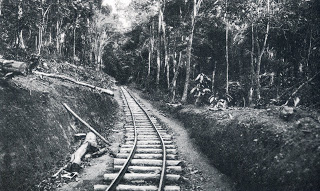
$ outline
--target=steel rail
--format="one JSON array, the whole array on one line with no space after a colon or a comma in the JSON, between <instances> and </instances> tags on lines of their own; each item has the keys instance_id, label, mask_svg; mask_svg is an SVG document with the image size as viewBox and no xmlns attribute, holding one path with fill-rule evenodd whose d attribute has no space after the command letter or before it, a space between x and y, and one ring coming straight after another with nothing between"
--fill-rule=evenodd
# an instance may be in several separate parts
<instances>
[{"instance_id":1,"label":"steel rail","mask_svg":"<svg viewBox=\"0 0 320 191\"><path fill-rule=\"evenodd\" d=\"M137 104L145 114L149 120L156 131L158 136L161 141L162 148L163 152L163 160L161 174L158 189L158 191L163 191L164 189L165 184L166 166L166 149L163 138L162 137L160 133L156 127L156 126L151 119L151 118L148 114L143 108L141 105L136 99L130 92L126 90L127 92ZM123 89L125 89L124 87Z\"/></svg>"},{"instance_id":2,"label":"steel rail","mask_svg":"<svg viewBox=\"0 0 320 191\"><path fill-rule=\"evenodd\" d=\"M129 105L129 103L125 95L122 87L121 86L121 90L128 106L129 110L130 111L133 123L134 131L134 137L135 135L133 148L131 151L125 163L121 169L120 170L116 178L114 179L106 190L107 191L112 191L116 190L116 188L125 174L134 155L136 151L137 147L137 133L135 121L135 118L131 109ZM130 93L129 95L131 96Z\"/></svg>"}]
</instances>

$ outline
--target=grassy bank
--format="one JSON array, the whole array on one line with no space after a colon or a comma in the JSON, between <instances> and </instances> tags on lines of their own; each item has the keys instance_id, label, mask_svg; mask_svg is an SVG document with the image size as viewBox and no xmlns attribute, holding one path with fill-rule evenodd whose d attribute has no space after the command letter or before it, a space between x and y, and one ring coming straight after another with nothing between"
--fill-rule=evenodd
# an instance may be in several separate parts
<instances>
[{"instance_id":1,"label":"grassy bank","mask_svg":"<svg viewBox=\"0 0 320 191\"><path fill-rule=\"evenodd\" d=\"M38 77L32 75L25 77L16 77L11 80L0 80L0 186L0 190L38 190L53 189L47 184L43 184L40 182L55 173L57 169L64 165L70 153L75 149L74 144L73 135L75 132L72 127L73 122L69 115L61 103L66 103L78 114L104 136L107 137L110 129L113 125L117 105L113 98L106 95L100 94L76 85L58 80ZM86 128L77 123L78 132L89 132ZM100 74L104 82L105 87L112 84L106 80L109 78ZM83 76L83 78L90 78L92 83L97 75ZM74 77L71 72L67 76Z\"/></svg>"}]
</instances>

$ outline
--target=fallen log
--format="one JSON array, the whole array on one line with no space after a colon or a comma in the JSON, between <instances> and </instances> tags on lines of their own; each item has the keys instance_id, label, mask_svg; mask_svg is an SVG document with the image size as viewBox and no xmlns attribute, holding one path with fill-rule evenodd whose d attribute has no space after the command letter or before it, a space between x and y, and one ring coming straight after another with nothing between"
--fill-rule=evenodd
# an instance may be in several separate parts
<instances>
[{"instance_id":1,"label":"fallen log","mask_svg":"<svg viewBox=\"0 0 320 191\"><path fill-rule=\"evenodd\" d=\"M26 75L29 73L31 73L33 69L34 69L40 64L41 60L39 56L37 55L31 55L31 58L26 62L12 60L8 60L0 58L0 65L1 70L6 72L9 73L19 74Z\"/></svg>"},{"instance_id":2,"label":"fallen log","mask_svg":"<svg viewBox=\"0 0 320 191\"><path fill-rule=\"evenodd\" d=\"M82 86L88 87L92 89L98 90L99 92L104 93L109 95L114 96L114 92L110 90L103 88L98 87L87 83L78 81L72 78L66 76L54 74L44 73L45 72L34 71L35 74L43 76L47 76L48 77L60 79L69 81Z\"/></svg>"},{"instance_id":3,"label":"fallen log","mask_svg":"<svg viewBox=\"0 0 320 191\"><path fill-rule=\"evenodd\" d=\"M28 64L25 62L23 62L11 60L0 59L1 69L6 72L12 72L21 74L26 75L28 72Z\"/></svg>"},{"instance_id":4,"label":"fallen log","mask_svg":"<svg viewBox=\"0 0 320 191\"><path fill-rule=\"evenodd\" d=\"M96 135L108 145L112 145L92 127L82 119L73 111L70 108L67 104L63 103L63 106L77 119L82 123L88 128Z\"/></svg>"},{"instance_id":5,"label":"fallen log","mask_svg":"<svg viewBox=\"0 0 320 191\"><path fill-rule=\"evenodd\" d=\"M98 145L97 146L96 136L94 133L90 132L86 135L85 141L82 144L71 156L71 158L69 164L68 171L73 172L79 172L80 168L81 160L85 155L88 151L92 150L96 150Z\"/></svg>"}]
</instances>

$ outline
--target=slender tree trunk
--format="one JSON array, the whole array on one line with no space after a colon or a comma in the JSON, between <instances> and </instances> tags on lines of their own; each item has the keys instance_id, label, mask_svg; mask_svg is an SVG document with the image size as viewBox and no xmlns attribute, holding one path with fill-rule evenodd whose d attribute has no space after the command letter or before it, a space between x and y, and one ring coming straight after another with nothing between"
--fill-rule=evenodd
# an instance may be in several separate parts
<instances>
[{"instance_id":1,"label":"slender tree trunk","mask_svg":"<svg viewBox=\"0 0 320 191\"><path fill-rule=\"evenodd\" d=\"M154 23L152 20L152 25L150 27L150 32L151 36L149 46L149 51L148 66L147 81L148 85L147 83L148 87L150 82L151 66L152 60L154 48Z\"/></svg>"},{"instance_id":2,"label":"slender tree trunk","mask_svg":"<svg viewBox=\"0 0 320 191\"><path fill-rule=\"evenodd\" d=\"M254 68L254 50L255 52L254 47L254 25L252 22L251 29L251 39L252 43L251 44L251 61L250 72L250 76L251 82L248 94L248 105L250 106L252 103L253 94L254 80L255 73Z\"/></svg>"},{"instance_id":3,"label":"slender tree trunk","mask_svg":"<svg viewBox=\"0 0 320 191\"><path fill-rule=\"evenodd\" d=\"M309 65L310 59L312 47L312 29L311 27L310 32L309 44L308 51L306 65L305 74L307 78L308 80L309 78L309 72L310 74Z\"/></svg>"},{"instance_id":4,"label":"slender tree trunk","mask_svg":"<svg viewBox=\"0 0 320 191\"><path fill-rule=\"evenodd\" d=\"M151 66L152 52L151 47L149 47L148 62L148 68L147 75L147 79L149 79L151 70ZM151 45L151 42L150 43Z\"/></svg>"},{"instance_id":5,"label":"slender tree trunk","mask_svg":"<svg viewBox=\"0 0 320 191\"><path fill-rule=\"evenodd\" d=\"M44 21L44 13L43 8L42 8L41 9L41 22L39 27L39 31L38 46L38 52L39 56L41 54L42 44L43 29ZM42 2L41 0L41 7L42 7L43 7Z\"/></svg>"},{"instance_id":6,"label":"slender tree trunk","mask_svg":"<svg viewBox=\"0 0 320 191\"><path fill-rule=\"evenodd\" d=\"M167 66L166 64L167 68L166 66L167 72L167 76L166 74L167 78L167 88L169 92L170 88L170 66L169 59L168 50L165 56L166 61L167 59Z\"/></svg>"},{"instance_id":7,"label":"slender tree trunk","mask_svg":"<svg viewBox=\"0 0 320 191\"><path fill-rule=\"evenodd\" d=\"M53 43L52 42L52 29L50 27L49 38L49 44Z\"/></svg>"},{"instance_id":8,"label":"slender tree trunk","mask_svg":"<svg viewBox=\"0 0 320 191\"><path fill-rule=\"evenodd\" d=\"M2 0L0 0L0 17L2 14Z\"/></svg>"},{"instance_id":9,"label":"slender tree trunk","mask_svg":"<svg viewBox=\"0 0 320 191\"><path fill-rule=\"evenodd\" d=\"M60 19L58 16L56 23L56 53L57 55L61 55L60 42L60 30L59 19ZM56 3L58 6L60 2L59 1L59 0L57 0Z\"/></svg>"},{"instance_id":10,"label":"slender tree trunk","mask_svg":"<svg viewBox=\"0 0 320 191\"><path fill-rule=\"evenodd\" d=\"M216 60L214 63L214 69L212 73L212 83L211 92L214 93L215 81L216 66Z\"/></svg>"},{"instance_id":11,"label":"slender tree trunk","mask_svg":"<svg viewBox=\"0 0 320 191\"><path fill-rule=\"evenodd\" d=\"M60 31L59 22L57 19L56 26L56 34L57 32L56 37L56 48L57 54L60 54L60 41L59 43L60 37L59 39L60 35Z\"/></svg>"},{"instance_id":12,"label":"slender tree trunk","mask_svg":"<svg viewBox=\"0 0 320 191\"><path fill-rule=\"evenodd\" d=\"M161 67L161 56L160 58L161 50L160 52L161 48L161 20L162 22L161 16L162 18L161 13L162 15L161 8L161 4L159 0L158 4L159 8L158 18L159 16L158 21L158 39L157 56L157 67L156 84L156 89L159 90L160 75Z\"/></svg>"},{"instance_id":13,"label":"slender tree trunk","mask_svg":"<svg viewBox=\"0 0 320 191\"><path fill-rule=\"evenodd\" d=\"M19 44L20 48L25 49L25 46L23 36L23 30L20 30L19 37Z\"/></svg>"},{"instance_id":14,"label":"slender tree trunk","mask_svg":"<svg viewBox=\"0 0 320 191\"><path fill-rule=\"evenodd\" d=\"M176 87L177 79L179 74L179 70L181 65L181 61L182 53L180 50L179 55L179 59L178 64L179 65L175 64L177 66L174 66L174 76L172 80L172 97L171 102L173 103L175 102L176 92ZM176 59L174 59L174 63L176 63Z\"/></svg>"},{"instance_id":15,"label":"slender tree trunk","mask_svg":"<svg viewBox=\"0 0 320 191\"><path fill-rule=\"evenodd\" d=\"M259 49L259 53L257 61L256 74L256 91L257 99L259 100L261 99L260 88L261 88L260 81L260 75L261 65L262 57L265 51L268 38L270 25L269 18L269 0L267 0L267 5L268 21L267 23L265 35L263 45L261 49L260 51ZM257 42L258 44L258 41Z\"/></svg>"},{"instance_id":16,"label":"slender tree trunk","mask_svg":"<svg viewBox=\"0 0 320 191\"><path fill-rule=\"evenodd\" d=\"M226 60L226 95L230 94L229 93L229 55L228 38L229 28L229 24L227 16L228 0L226 0L226 12L225 16L226 26L226 43L225 41L226 45L226 52L225 56Z\"/></svg>"},{"instance_id":17,"label":"slender tree trunk","mask_svg":"<svg viewBox=\"0 0 320 191\"><path fill-rule=\"evenodd\" d=\"M23 31L21 25L20 27L21 23L21 20L23 16L23 8L21 4L22 2L23 1L19 0L18 9L18 18L19 26L17 30L18 30L17 33L18 33L17 36L17 42L16 42L18 47L22 48L20 49L25 49L24 41L23 36Z\"/></svg>"},{"instance_id":18,"label":"slender tree trunk","mask_svg":"<svg viewBox=\"0 0 320 191\"><path fill-rule=\"evenodd\" d=\"M76 52L75 48L76 34L76 27L74 27L73 32L73 60L75 64Z\"/></svg>"},{"instance_id":19,"label":"slender tree trunk","mask_svg":"<svg viewBox=\"0 0 320 191\"><path fill-rule=\"evenodd\" d=\"M38 36L35 36L35 51L37 51L38 47Z\"/></svg>"},{"instance_id":20,"label":"slender tree trunk","mask_svg":"<svg viewBox=\"0 0 320 191\"><path fill-rule=\"evenodd\" d=\"M41 54L42 42L42 30L43 32L42 26L39 26L39 30L38 43L38 54L40 55Z\"/></svg>"},{"instance_id":21,"label":"slender tree trunk","mask_svg":"<svg viewBox=\"0 0 320 191\"><path fill-rule=\"evenodd\" d=\"M168 91L170 87L170 66L168 60L169 60L168 55L168 49L166 37L165 23L164 22L162 18L162 25L163 35L164 51L164 55L165 53L164 57L165 61L164 59L166 69L166 73L167 85Z\"/></svg>"},{"instance_id":22,"label":"slender tree trunk","mask_svg":"<svg viewBox=\"0 0 320 191\"><path fill-rule=\"evenodd\" d=\"M191 63L192 49L193 37L194 35L195 21L197 14L197 12L200 7L202 0L199 0L197 3L197 0L194 0L193 14L191 20L191 32L189 36L188 48L187 53L188 58L186 68L186 77L185 82L184 89L181 101L184 102L188 101L187 100L188 92L190 77L191 67L190 69Z\"/></svg>"},{"instance_id":23,"label":"slender tree trunk","mask_svg":"<svg viewBox=\"0 0 320 191\"><path fill-rule=\"evenodd\" d=\"M193 40L194 28L194 24L192 27L192 31L189 37L189 40L187 54L188 58L186 68L186 75L184 88L183 95L181 100L182 102L186 102L187 100L189 84L190 78L191 66L191 62L192 46Z\"/></svg>"},{"instance_id":24,"label":"slender tree trunk","mask_svg":"<svg viewBox=\"0 0 320 191\"><path fill-rule=\"evenodd\" d=\"M228 31L229 31L228 27L229 23L227 21L226 26L227 24L226 29L226 56L225 54L226 62L226 93L228 96L229 92L229 57L228 55L229 53L228 48L229 50L228 45Z\"/></svg>"},{"instance_id":25,"label":"slender tree trunk","mask_svg":"<svg viewBox=\"0 0 320 191\"><path fill-rule=\"evenodd\" d=\"M49 10L51 6L50 4L44 12L42 1L43 2L42 0L41 2L41 21L39 29L39 33L38 46L38 52L39 56L41 54L41 50L43 45L43 37L44 29L45 21L45 17Z\"/></svg>"},{"instance_id":26,"label":"slender tree trunk","mask_svg":"<svg viewBox=\"0 0 320 191\"><path fill-rule=\"evenodd\" d=\"M157 69L156 82L156 86L157 90L159 89L160 75L161 66L160 53L160 49L159 51L160 47L159 44L160 44L158 41L157 56Z\"/></svg>"}]
</instances>

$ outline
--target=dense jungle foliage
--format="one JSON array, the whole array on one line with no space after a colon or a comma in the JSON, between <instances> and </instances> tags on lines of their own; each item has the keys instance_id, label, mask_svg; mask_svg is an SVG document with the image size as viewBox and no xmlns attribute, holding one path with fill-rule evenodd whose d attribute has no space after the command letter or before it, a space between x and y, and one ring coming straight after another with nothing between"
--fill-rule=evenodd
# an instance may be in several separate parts
<instances>
[{"instance_id":1,"label":"dense jungle foliage","mask_svg":"<svg viewBox=\"0 0 320 191\"><path fill-rule=\"evenodd\" d=\"M314 0L150 0L130 1L126 4L119 0L112 1L114 6L102 1L76 0L0 0L0 54L9 59L25 60L32 54L38 54L45 58L69 60L77 65L83 65L102 70L115 77L122 83L135 82L149 91L158 91L169 96L171 102L193 102L200 99L194 94L190 94L190 90L199 85L195 80L199 74L209 79L211 83L206 83L206 93L196 94L211 97L229 99L229 105L244 106L262 106L271 103L284 104L289 102L298 96L301 104L311 107L320 108L319 96L320 66L318 62L320 54L320 1Z\"/></svg>"}]
</instances>

